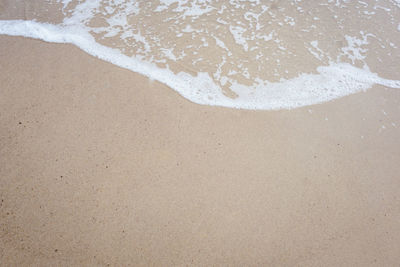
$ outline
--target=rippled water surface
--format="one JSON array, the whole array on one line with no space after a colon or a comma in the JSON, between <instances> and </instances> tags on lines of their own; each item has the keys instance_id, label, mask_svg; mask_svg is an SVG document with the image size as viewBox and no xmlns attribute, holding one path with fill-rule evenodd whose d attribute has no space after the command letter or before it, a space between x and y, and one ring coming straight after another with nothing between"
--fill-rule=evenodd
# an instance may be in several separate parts
<instances>
[{"instance_id":1,"label":"rippled water surface","mask_svg":"<svg viewBox=\"0 0 400 267\"><path fill-rule=\"evenodd\" d=\"M323 102L368 89L374 84L400 88L400 73L396 72L396 67L400 68L400 1L389 0L359 1L304 1L299 0L281 1L234 0L226 1L196 0L126 1L103 1L99 0L83 1L66 0L56 1L43 1L2 1L0 7L0 33L38 38L46 41L73 43L93 55L163 82L191 101L203 104L252 109L270 109L291 108ZM381 70L389 70L389 77L381 74Z\"/></svg>"}]
</instances>

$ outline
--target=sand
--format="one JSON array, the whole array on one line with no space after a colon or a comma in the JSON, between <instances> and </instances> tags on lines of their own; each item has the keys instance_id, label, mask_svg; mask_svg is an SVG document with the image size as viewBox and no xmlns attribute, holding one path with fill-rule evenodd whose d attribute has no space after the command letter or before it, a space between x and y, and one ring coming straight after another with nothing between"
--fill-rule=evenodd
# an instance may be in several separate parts
<instances>
[{"instance_id":1,"label":"sand","mask_svg":"<svg viewBox=\"0 0 400 267\"><path fill-rule=\"evenodd\" d=\"M197 105L186 100L164 85L92 57L70 45L51 44L29 39L0 36L0 266L73 266L108 265L113 266L144 265L171 266L180 265L345 266L396 266L400 261L400 104L400 91L377 86L368 91L324 104L286 111L247 111Z\"/></svg>"}]
</instances>

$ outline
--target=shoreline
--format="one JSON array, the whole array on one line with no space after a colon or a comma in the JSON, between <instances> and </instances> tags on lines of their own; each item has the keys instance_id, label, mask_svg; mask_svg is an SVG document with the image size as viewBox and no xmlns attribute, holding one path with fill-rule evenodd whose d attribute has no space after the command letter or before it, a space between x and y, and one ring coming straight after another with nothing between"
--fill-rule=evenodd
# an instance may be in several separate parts
<instances>
[{"instance_id":1,"label":"shoreline","mask_svg":"<svg viewBox=\"0 0 400 267\"><path fill-rule=\"evenodd\" d=\"M202 105L215 106L247 110L285 110L310 106L323 103L368 90L375 85L380 85L400 89L400 80L394 80L382 78L376 73L372 73L369 66L364 62L364 68L359 68L344 62L331 62L327 65L321 65L312 73L300 73L296 76L289 79L284 79L278 82L259 81L248 87L240 83L232 84L230 90L236 98L227 97L220 86L214 82L209 73L201 71L194 76L185 72L175 73L168 68L158 68L156 64L144 61L138 58L127 56L117 50L98 43L85 29L74 26L63 26L24 20L9 20L0 22L0 34L11 36L18 36L41 40L49 43L70 44L74 45L91 56L125 69L135 72L166 85L191 102Z\"/></svg>"},{"instance_id":2,"label":"shoreline","mask_svg":"<svg viewBox=\"0 0 400 267\"><path fill-rule=\"evenodd\" d=\"M400 217L399 181L400 91L376 86L367 91L322 104L290 110L272 111L250 111L198 105L188 101L166 86L88 55L72 45L52 44L24 38L0 36L0 60L2 68L0 74L0 190L1 198L0 221L0 257L5 265L108 265L250 265L394 265L400 261L397 249L400 239L398 223Z\"/></svg>"}]
</instances>

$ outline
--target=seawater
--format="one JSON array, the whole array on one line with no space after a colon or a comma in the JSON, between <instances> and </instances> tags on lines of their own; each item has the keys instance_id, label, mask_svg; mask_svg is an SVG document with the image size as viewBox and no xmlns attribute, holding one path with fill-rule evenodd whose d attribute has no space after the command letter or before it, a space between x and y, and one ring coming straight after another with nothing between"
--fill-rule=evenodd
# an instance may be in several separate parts
<instances>
[{"instance_id":1,"label":"seawater","mask_svg":"<svg viewBox=\"0 0 400 267\"><path fill-rule=\"evenodd\" d=\"M160 0L148 1L116 0L112 1L98 0L79 1L75 0L48 0L26 1L16 0L0 2L0 34L29 37L57 43L71 43L90 54L119 66L142 74L167 85L189 100L199 104L245 109L289 109L328 101L369 89L375 84L393 88L400 88L400 72L393 71L395 76L383 78L379 72L390 66L400 68L400 0L378 0L366 1L324 0L316 1L294 0L281 1L241 0L218 1L204 0Z\"/></svg>"}]
</instances>

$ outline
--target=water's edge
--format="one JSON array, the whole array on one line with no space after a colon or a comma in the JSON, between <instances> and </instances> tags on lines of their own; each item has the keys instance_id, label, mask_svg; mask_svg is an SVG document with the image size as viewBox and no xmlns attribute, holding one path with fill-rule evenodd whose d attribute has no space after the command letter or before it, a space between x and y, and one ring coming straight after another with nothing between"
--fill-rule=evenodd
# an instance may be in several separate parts
<instances>
[{"instance_id":1,"label":"water's edge","mask_svg":"<svg viewBox=\"0 0 400 267\"><path fill-rule=\"evenodd\" d=\"M373 73L367 68L361 69L346 63L333 63L328 66L317 67L318 74L301 74L297 77L273 83L266 81L261 81L250 90L241 88L240 84L234 85L232 89L239 96L235 99L225 96L222 92L207 73L199 73L195 76L182 72L175 74L167 68L163 70L154 64L146 62L137 58L124 55L118 50L101 45L87 32L78 26L65 26L21 20L2 20L0 24L0 35L19 36L38 39L48 42L73 44L92 56L129 70L136 72L165 84L187 99L198 104L243 109L275 110L282 109L289 109L321 103L366 90L377 84L393 88L400 88L400 81L384 79Z\"/></svg>"}]
</instances>

